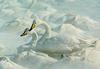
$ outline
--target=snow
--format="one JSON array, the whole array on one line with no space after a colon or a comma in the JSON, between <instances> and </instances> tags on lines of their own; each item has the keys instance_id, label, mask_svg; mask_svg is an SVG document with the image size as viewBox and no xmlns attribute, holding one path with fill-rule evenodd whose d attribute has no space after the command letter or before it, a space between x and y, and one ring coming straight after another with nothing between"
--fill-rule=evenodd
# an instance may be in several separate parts
<instances>
[{"instance_id":1,"label":"snow","mask_svg":"<svg viewBox=\"0 0 100 69\"><path fill-rule=\"evenodd\" d=\"M11 61L9 58L5 57L0 57L0 69L27 69Z\"/></svg>"},{"instance_id":2,"label":"snow","mask_svg":"<svg viewBox=\"0 0 100 69\"><path fill-rule=\"evenodd\" d=\"M57 60L52 58L53 57L50 57L46 54L39 52L31 51L29 52L25 51L27 52L23 52L21 53L16 55L14 59L13 57L13 60L14 62L23 66L30 69L37 69L43 67L43 66L51 64L57 62Z\"/></svg>"}]
</instances>

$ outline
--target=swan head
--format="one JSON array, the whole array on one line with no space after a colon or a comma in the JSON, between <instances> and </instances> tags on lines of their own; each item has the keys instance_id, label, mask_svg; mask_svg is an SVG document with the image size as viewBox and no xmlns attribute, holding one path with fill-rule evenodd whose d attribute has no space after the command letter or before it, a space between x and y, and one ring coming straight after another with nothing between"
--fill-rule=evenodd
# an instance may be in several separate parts
<instances>
[{"instance_id":1,"label":"swan head","mask_svg":"<svg viewBox=\"0 0 100 69\"><path fill-rule=\"evenodd\" d=\"M30 29L28 28L26 28L22 34L19 36L25 36L29 34L31 34L31 32L36 26L36 21L34 19Z\"/></svg>"}]
</instances>

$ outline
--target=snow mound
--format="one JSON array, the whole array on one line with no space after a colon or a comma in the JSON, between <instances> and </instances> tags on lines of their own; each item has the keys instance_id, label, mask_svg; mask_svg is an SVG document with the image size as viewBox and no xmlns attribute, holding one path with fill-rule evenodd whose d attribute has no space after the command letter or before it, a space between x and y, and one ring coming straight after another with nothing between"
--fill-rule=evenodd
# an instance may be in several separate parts
<instances>
[{"instance_id":1,"label":"snow mound","mask_svg":"<svg viewBox=\"0 0 100 69\"><path fill-rule=\"evenodd\" d=\"M75 25L69 24L62 24L60 31L61 31L61 34L63 34L67 36L68 34L68 36L73 38L73 37L77 39L85 40L85 41L89 40L92 41L96 40L96 38L89 34L85 31L82 30L77 27L73 26Z\"/></svg>"},{"instance_id":2,"label":"snow mound","mask_svg":"<svg viewBox=\"0 0 100 69\"><path fill-rule=\"evenodd\" d=\"M0 69L27 69L11 61L9 58L5 57L0 57Z\"/></svg>"},{"instance_id":3,"label":"snow mound","mask_svg":"<svg viewBox=\"0 0 100 69\"><path fill-rule=\"evenodd\" d=\"M100 34L99 32L100 30L100 26L99 28L100 24L99 23L89 18L89 17L77 15L70 14L69 16L67 13L66 17L67 17L64 22L66 24L71 24L80 29L86 31L86 32L91 34L97 37L99 36L96 34Z\"/></svg>"},{"instance_id":4,"label":"snow mound","mask_svg":"<svg viewBox=\"0 0 100 69\"><path fill-rule=\"evenodd\" d=\"M35 68L33 69L41 68L43 66L56 62L57 60L52 58L47 55L43 53L32 51L30 52L23 52L20 54L19 54L16 56L15 57L13 60L14 62L23 66L27 68L31 69Z\"/></svg>"},{"instance_id":5,"label":"snow mound","mask_svg":"<svg viewBox=\"0 0 100 69\"><path fill-rule=\"evenodd\" d=\"M77 61L77 60L74 62L68 62L68 60L67 59L63 59L59 61L50 65L46 66L43 68L41 69L80 69L84 68L85 69L92 69L89 65L81 61Z\"/></svg>"}]
</instances>

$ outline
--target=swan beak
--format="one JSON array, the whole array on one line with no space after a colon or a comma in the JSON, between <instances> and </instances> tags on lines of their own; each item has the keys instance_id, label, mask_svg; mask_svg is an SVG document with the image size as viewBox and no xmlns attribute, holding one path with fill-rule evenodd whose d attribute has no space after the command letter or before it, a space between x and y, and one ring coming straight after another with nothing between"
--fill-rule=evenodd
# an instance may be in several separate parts
<instances>
[{"instance_id":1,"label":"swan beak","mask_svg":"<svg viewBox=\"0 0 100 69\"><path fill-rule=\"evenodd\" d=\"M20 37L27 35L27 31L26 31L28 29L24 29L26 30L19 36L22 36Z\"/></svg>"},{"instance_id":2,"label":"swan beak","mask_svg":"<svg viewBox=\"0 0 100 69\"><path fill-rule=\"evenodd\" d=\"M27 35L27 33L23 32L25 33L23 33L20 35L21 37Z\"/></svg>"}]
</instances>

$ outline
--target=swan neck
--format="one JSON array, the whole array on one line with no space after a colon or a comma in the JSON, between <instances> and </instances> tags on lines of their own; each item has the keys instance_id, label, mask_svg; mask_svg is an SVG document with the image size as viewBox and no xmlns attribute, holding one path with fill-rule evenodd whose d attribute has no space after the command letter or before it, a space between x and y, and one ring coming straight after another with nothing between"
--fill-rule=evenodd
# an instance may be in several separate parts
<instances>
[{"instance_id":1,"label":"swan neck","mask_svg":"<svg viewBox=\"0 0 100 69\"><path fill-rule=\"evenodd\" d=\"M38 36L37 32L36 32L32 30L31 33L32 33L31 36L32 38L31 43L33 46L33 43L35 47L36 45L38 40Z\"/></svg>"},{"instance_id":2,"label":"swan neck","mask_svg":"<svg viewBox=\"0 0 100 69\"><path fill-rule=\"evenodd\" d=\"M50 27L47 23L43 23L39 25L43 25L45 29L45 33L43 35L39 40L39 41L37 42L42 43L49 37L51 28Z\"/></svg>"}]
</instances>

